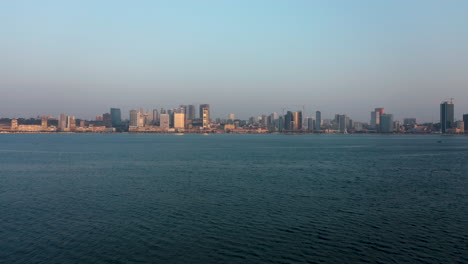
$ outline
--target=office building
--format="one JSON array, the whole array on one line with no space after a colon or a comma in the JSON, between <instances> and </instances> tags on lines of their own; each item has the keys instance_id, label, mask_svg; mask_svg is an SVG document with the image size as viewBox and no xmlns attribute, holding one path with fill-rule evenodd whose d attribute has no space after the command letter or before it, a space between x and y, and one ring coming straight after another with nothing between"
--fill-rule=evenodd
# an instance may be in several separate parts
<instances>
[{"instance_id":1,"label":"office building","mask_svg":"<svg viewBox=\"0 0 468 264\"><path fill-rule=\"evenodd\" d=\"M449 129L453 127L454 123L454 105L452 101L448 102L449 101L446 101L440 104L440 120L441 132L443 133L447 133Z\"/></svg>"},{"instance_id":2,"label":"office building","mask_svg":"<svg viewBox=\"0 0 468 264\"><path fill-rule=\"evenodd\" d=\"M188 120L194 120L196 115L195 106L193 105L188 105L187 111L186 114L187 115L186 118Z\"/></svg>"},{"instance_id":3,"label":"office building","mask_svg":"<svg viewBox=\"0 0 468 264\"><path fill-rule=\"evenodd\" d=\"M405 118L403 122L403 125L408 126L412 126L417 124L417 122L416 118Z\"/></svg>"},{"instance_id":4,"label":"office building","mask_svg":"<svg viewBox=\"0 0 468 264\"><path fill-rule=\"evenodd\" d=\"M340 133L347 133L348 123L349 125L349 118L345 115L338 115L338 126Z\"/></svg>"},{"instance_id":5,"label":"office building","mask_svg":"<svg viewBox=\"0 0 468 264\"><path fill-rule=\"evenodd\" d=\"M58 128L61 132L62 131L66 130L67 126L67 123L68 119L67 115L63 114L61 114L58 121Z\"/></svg>"},{"instance_id":6,"label":"office building","mask_svg":"<svg viewBox=\"0 0 468 264\"><path fill-rule=\"evenodd\" d=\"M464 114L463 116L464 126L464 131L467 132L468 132L468 114Z\"/></svg>"},{"instance_id":7,"label":"office building","mask_svg":"<svg viewBox=\"0 0 468 264\"><path fill-rule=\"evenodd\" d=\"M376 109L372 112L371 113L371 118L370 125L372 129L374 129L379 130L380 126L381 115L382 115L385 113L384 108L374 108Z\"/></svg>"},{"instance_id":8,"label":"office building","mask_svg":"<svg viewBox=\"0 0 468 264\"><path fill-rule=\"evenodd\" d=\"M130 126L133 127L143 127L144 125L144 117L140 110L131 110L130 113Z\"/></svg>"},{"instance_id":9,"label":"office building","mask_svg":"<svg viewBox=\"0 0 468 264\"><path fill-rule=\"evenodd\" d=\"M317 131L320 131L321 129L321 113L320 111L316 111L315 127L316 132Z\"/></svg>"},{"instance_id":10,"label":"office building","mask_svg":"<svg viewBox=\"0 0 468 264\"><path fill-rule=\"evenodd\" d=\"M200 118L203 119L204 119L204 116L206 116L208 124L210 121L211 123L210 114L210 105L208 104L201 104L199 107L200 114Z\"/></svg>"},{"instance_id":11,"label":"office building","mask_svg":"<svg viewBox=\"0 0 468 264\"><path fill-rule=\"evenodd\" d=\"M184 129L185 127L185 113L174 113L174 128L179 129Z\"/></svg>"},{"instance_id":12,"label":"office building","mask_svg":"<svg viewBox=\"0 0 468 264\"><path fill-rule=\"evenodd\" d=\"M152 123L154 124L158 124L159 122L159 113L157 109L154 109L153 112L152 119Z\"/></svg>"},{"instance_id":13,"label":"office building","mask_svg":"<svg viewBox=\"0 0 468 264\"><path fill-rule=\"evenodd\" d=\"M285 119L284 130L289 131L293 130L294 124L293 117L293 113L291 111L287 111L286 116L285 114Z\"/></svg>"},{"instance_id":14,"label":"office building","mask_svg":"<svg viewBox=\"0 0 468 264\"><path fill-rule=\"evenodd\" d=\"M205 128L209 128L210 126L210 114L209 105L206 105L209 107L205 107L201 108L202 114L201 119L202 117L202 127ZM205 104L204 106L206 106Z\"/></svg>"},{"instance_id":15,"label":"office building","mask_svg":"<svg viewBox=\"0 0 468 264\"><path fill-rule=\"evenodd\" d=\"M309 117L308 119L307 117L307 123L308 127L307 130L310 131L314 131L314 127L315 129L314 125L315 121L313 118Z\"/></svg>"},{"instance_id":16,"label":"office building","mask_svg":"<svg viewBox=\"0 0 468 264\"><path fill-rule=\"evenodd\" d=\"M112 126L117 126L121 124L121 110L118 108L111 108L110 111L111 118L111 122Z\"/></svg>"},{"instance_id":17,"label":"office building","mask_svg":"<svg viewBox=\"0 0 468 264\"><path fill-rule=\"evenodd\" d=\"M169 129L170 127L169 121L170 117L169 119L169 114L160 114L160 128L165 129Z\"/></svg>"},{"instance_id":18,"label":"office building","mask_svg":"<svg viewBox=\"0 0 468 264\"><path fill-rule=\"evenodd\" d=\"M108 113L104 113L106 114L103 114L103 122L105 127L108 128L112 127L112 115Z\"/></svg>"},{"instance_id":19,"label":"office building","mask_svg":"<svg viewBox=\"0 0 468 264\"><path fill-rule=\"evenodd\" d=\"M390 133L394 132L394 126L393 115L391 114L383 114L381 115L380 116L380 132L385 133Z\"/></svg>"},{"instance_id":20,"label":"office building","mask_svg":"<svg viewBox=\"0 0 468 264\"><path fill-rule=\"evenodd\" d=\"M231 113L229 115L229 120L233 121L234 119L235 121L235 114Z\"/></svg>"},{"instance_id":21,"label":"office building","mask_svg":"<svg viewBox=\"0 0 468 264\"><path fill-rule=\"evenodd\" d=\"M293 112L293 130L298 131L302 129L302 111L295 111L297 112Z\"/></svg>"}]
</instances>

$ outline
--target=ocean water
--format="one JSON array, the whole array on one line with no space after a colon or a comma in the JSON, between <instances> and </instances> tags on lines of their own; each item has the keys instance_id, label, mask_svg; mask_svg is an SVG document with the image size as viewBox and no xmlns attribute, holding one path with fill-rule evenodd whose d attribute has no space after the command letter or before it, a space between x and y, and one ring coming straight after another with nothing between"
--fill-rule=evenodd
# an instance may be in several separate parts
<instances>
[{"instance_id":1,"label":"ocean water","mask_svg":"<svg viewBox=\"0 0 468 264\"><path fill-rule=\"evenodd\" d=\"M468 263L468 137L357 135L201 135L85 134L0 134L0 263Z\"/></svg>"}]
</instances>

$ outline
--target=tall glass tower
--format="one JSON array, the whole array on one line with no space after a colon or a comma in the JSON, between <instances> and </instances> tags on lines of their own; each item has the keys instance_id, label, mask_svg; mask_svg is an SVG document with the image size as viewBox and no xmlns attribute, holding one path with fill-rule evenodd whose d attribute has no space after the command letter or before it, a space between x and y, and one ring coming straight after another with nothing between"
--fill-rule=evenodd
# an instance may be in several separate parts
<instances>
[{"instance_id":1,"label":"tall glass tower","mask_svg":"<svg viewBox=\"0 0 468 264\"><path fill-rule=\"evenodd\" d=\"M449 129L453 127L454 121L454 105L452 101L448 102L449 101L446 101L440 104L440 116L441 132L443 133L447 133Z\"/></svg>"},{"instance_id":2,"label":"tall glass tower","mask_svg":"<svg viewBox=\"0 0 468 264\"><path fill-rule=\"evenodd\" d=\"M120 125L121 123L121 110L118 108L111 108L110 111L111 116L111 120L112 126Z\"/></svg>"}]
</instances>

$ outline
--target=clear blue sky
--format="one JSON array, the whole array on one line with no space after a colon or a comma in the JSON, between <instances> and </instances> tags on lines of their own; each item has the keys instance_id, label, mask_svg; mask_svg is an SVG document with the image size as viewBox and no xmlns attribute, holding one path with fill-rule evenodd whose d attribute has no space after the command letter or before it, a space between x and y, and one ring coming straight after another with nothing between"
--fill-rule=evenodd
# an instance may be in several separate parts
<instances>
[{"instance_id":1,"label":"clear blue sky","mask_svg":"<svg viewBox=\"0 0 468 264\"><path fill-rule=\"evenodd\" d=\"M468 1L405 1L401 0L383 1L284 0L206 1L110 1L32 1L0 1L0 116L15 117L65 113L86 119L107 112L109 107L121 107L124 112L140 106L148 108L175 107L181 104L211 103L215 116L224 117L231 112L242 118L275 111L280 113L282 106L300 110L305 104L306 114L319 109L328 117L341 112L356 120L368 121L373 107L384 107L398 118L415 117L423 121L438 120L438 103L449 97L455 97L457 119L468 112Z\"/></svg>"}]
</instances>

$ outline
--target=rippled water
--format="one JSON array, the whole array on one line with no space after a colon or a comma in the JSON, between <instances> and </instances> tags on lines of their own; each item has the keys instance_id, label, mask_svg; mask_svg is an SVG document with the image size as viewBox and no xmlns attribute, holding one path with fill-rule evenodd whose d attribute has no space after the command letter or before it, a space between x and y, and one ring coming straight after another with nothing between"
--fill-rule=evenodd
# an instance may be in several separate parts
<instances>
[{"instance_id":1,"label":"rippled water","mask_svg":"<svg viewBox=\"0 0 468 264\"><path fill-rule=\"evenodd\" d=\"M269 135L142 135L120 134L95 135L89 134L49 134L33 135L20 134L16 135L0 135L0 263L321 263L351 263L355 262L386 263L418 262L423 263L468 263L468 198L467 194L468 172L468 137L408 136L305 135L301 136Z\"/></svg>"}]
</instances>

